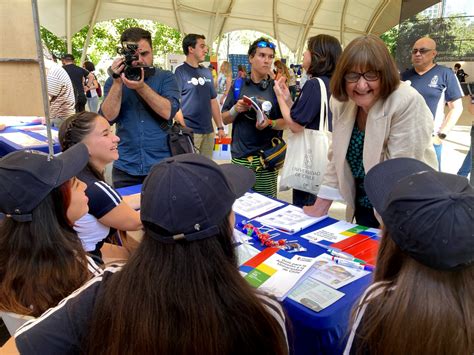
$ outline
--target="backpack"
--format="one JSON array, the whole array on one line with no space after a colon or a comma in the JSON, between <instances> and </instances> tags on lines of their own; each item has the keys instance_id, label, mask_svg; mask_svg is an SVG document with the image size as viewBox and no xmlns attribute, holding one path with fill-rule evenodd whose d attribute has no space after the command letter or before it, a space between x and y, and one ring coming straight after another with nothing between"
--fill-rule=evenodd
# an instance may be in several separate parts
<instances>
[{"instance_id":1,"label":"backpack","mask_svg":"<svg viewBox=\"0 0 474 355\"><path fill-rule=\"evenodd\" d=\"M95 77L95 73L94 76L98 84L98 87L96 88L96 92L98 96L98 97L102 97L102 90L101 85L96 76Z\"/></svg>"}]
</instances>

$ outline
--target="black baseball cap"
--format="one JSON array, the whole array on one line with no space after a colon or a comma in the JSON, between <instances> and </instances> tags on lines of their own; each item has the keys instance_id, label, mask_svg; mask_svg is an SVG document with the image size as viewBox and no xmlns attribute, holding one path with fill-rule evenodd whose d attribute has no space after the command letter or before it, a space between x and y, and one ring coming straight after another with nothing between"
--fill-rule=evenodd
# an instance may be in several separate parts
<instances>
[{"instance_id":1,"label":"black baseball cap","mask_svg":"<svg viewBox=\"0 0 474 355\"><path fill-rule=\"evenodd\" d=\"M364 185L369 199L382 218L384 225L390 236L402 251L406 253L419 262L429 267L440 270L456 270L474 264L474 190L465 177L436 171L421 161L409 158L396 158L382 162L371 169L366 175Z\"/></svg>"},{"instance_id":2,"label":"black baseball cap","mask_svg":"<svg viewBox=\"0 0 474 355\"><path fill-rule=\"evenodd\" d=\"M87 148L84 144L80 143L75 145L66 151L58 155L49 158L47 154L43 152L32 150L25 150L13 152L0 159L0 212L6 216L20 222L25 222L32 221L32 212L51 191L76 175L86 166L89 157Z\"/></svg>"},{"instance_id":3,"label":"black baseball cap","mask_svg":"<svg viewBox=\"0 0 474 355\"><path fill-rule=\"evenodd\" d=\"M255 184L255 175L252 171L242 166L231 164L218 165L213 161L201 155L192 153L179 155L168 158L153 166L142 187L141 198L141 221L150 222L169 233L154 233L153 228L147 229L147 233L156 240L169 243L180 241L191 241L203 239L218 235L218 226L230 211L235 200L249 190Z\"/></svg>"}]
</instances>

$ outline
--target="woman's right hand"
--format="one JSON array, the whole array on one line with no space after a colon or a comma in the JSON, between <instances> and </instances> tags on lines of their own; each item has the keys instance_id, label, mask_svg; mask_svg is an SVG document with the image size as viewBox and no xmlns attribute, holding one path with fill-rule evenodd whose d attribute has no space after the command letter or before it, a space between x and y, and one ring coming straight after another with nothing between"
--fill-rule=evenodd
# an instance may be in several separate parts
<instances>
[{"instance_id":1,"label":"woman's right hand","mask_svg":"<svg viewBox=\"0 0 474 355\"><path fill-rule=\"evenodd\" d=\"M282 76L276 81L275 82L274 87L274 91L278 99L283 99L283 101L287 103L291 103L292 102L291 97L291 93L290 95L289 89L286 84L286 78Z\"/></svg>"},{"instance_id":2,"label":"woman's right hand","mask_svg":"<svg viewBox=\"0 0 474 355\"><path fill-rule=\"evenodd\" d=\"M327 215L330 207L333 201L333 200L324 199L319 197L318 197L313 206L304 206L303 209L306 214L315 217L319 217Z\"/></svg>"}]
</instances>

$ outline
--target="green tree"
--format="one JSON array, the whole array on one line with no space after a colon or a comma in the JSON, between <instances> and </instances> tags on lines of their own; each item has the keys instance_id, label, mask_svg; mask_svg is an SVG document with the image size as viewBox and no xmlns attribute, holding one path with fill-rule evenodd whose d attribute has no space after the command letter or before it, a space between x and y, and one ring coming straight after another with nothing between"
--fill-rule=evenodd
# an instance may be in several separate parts
<instances>
[{"instance_id":1,"label":"green tree","mask_svg":"<svg viewBox=\"0 0 474 355\"><path fill-rule=\"evenodd\" d=\"M101 22L95 25L91 37L87 54L87 58L97 64L105 54L110 57L115 57L117 54L117 48L119 45L120 34L126 29L132 27L141 27L151 32L154 50L155 54L160 56L169 53L181 53L181 44L183 36L179 31L163 24L157 23L152 21L132 19L127 18ZM67 48L65 40L58 37L45 28L41 27L41 37L48 49L54 54L59 57L66 53ZM85 26L72 37L72 53L78 60L81 56L89 28L89 26Z\"/></svg>"},{"instance_id":2,"label":"green tree","mask_svg":"<svg viewBox=\"0 0 474 355\"><path fill-rule=\"evenodd\" d=\"M464 16L429 19L419 14L402 22L397 28L395 27L380 36L384 40L392 54L394 54L399 68L403 70L411 66L411 57L410 53L413 45L419 38L426 36L433 38L437 44L437 61L468 60L474 60L474 24Z\"/></svg>"}]
</instances>

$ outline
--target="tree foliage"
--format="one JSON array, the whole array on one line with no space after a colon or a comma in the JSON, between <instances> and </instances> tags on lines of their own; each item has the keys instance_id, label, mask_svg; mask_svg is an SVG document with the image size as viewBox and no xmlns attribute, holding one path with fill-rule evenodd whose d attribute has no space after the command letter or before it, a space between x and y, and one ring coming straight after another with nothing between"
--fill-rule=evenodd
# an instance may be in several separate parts
<instances>
[{"instance_id":1,"label":"tree foliage","mask_svg":"<svg viewBox=\"0 0 474 355\"><path fill-rule=\"evenodd\" d=\"M426 36L433 38L437 44L437 60L444 61L467 60L474 60L474 24L465 16L438 18L433 19L424 17L419 14L404 21L398 26L393 28L385 33L381 37L389 49L395 56L397 63L402 70L411 66L411 59L410 52L414 43L420 38Z\"/></svg>"},{"instance_id":2,"label":"tree foliage","mask_svg":"<svg viewBox=\"0 0 474 355\"><path fill-rule=\"evenodd\" d=\"M177 30L166 25L146 20L140 20L127 18L101 22L94 26L87 53L87 58L93 62L98 64L104 55L113 59L117 54L117 47L119 46L120 34L126 29L132 27L140 27L152 32L153 51L155 55L163 55L167 53L181 53L181 43L184 36ZM56 36L51 32L45 28L41 27L41 38L49 50L55 55L59 57L66 53L67 49L65 40ZM72 53L77 60L81 57L89 26L85 26L72 37Z\"/></svg>"}]
</instances>

